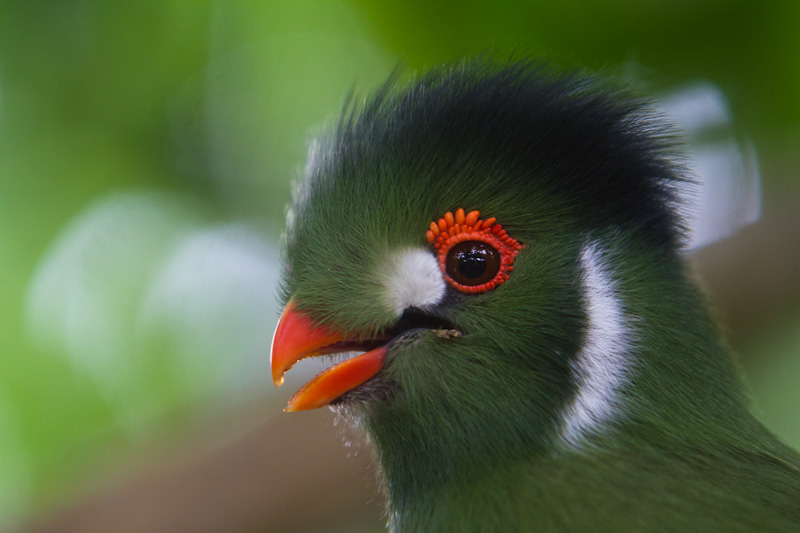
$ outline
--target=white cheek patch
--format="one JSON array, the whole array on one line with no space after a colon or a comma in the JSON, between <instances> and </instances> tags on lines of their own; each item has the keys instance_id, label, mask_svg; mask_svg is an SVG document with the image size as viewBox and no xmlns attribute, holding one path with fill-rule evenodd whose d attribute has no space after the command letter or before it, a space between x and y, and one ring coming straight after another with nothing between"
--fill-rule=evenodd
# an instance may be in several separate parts
<instances>
[{"instance_id":1,"label":"white cheek patch","mask_svg":"<svg viewBox=\"0 0 800 533\"><path fill-rule=\"evenodd\" d=\"M599 243L593 242L585 246L581 254L582 278L584 290L584 300L588 321L585 343L572 364L573 376L577 386L576 396L564 412L560 435L566 446L577 447L586 443L588 437L599 434L621 411L620 390L627 381L630 368L631 331L626 322L616 289L616 283L609 270L608 262Z\"/></svg>"},{"instance_id":2,"label":"white cheek patch","mask_svg":"<svg viewBox=\"0 0 800 533\"><path fill-rule=\"evenodd\" d=\"M409 307L415 307L421 309L429 308L440 303L445 293L445 283L437 261L430 251L419 249L406 249L393 254L382 274L387 303L398 317Z\"/></svg>"}]
</instances>

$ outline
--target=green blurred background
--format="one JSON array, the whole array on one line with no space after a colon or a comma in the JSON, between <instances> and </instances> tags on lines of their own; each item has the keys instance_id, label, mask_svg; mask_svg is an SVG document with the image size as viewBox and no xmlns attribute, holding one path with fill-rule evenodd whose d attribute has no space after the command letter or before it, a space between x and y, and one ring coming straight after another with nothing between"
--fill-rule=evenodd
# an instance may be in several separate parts
<instances>
[{"instance_id":1,"label":"green blurred background","mask_svg":"<svg viewBox=\"0 0 800 533\"><path fill-rule=\"evenodd\" d=\"M349 90L365 95L401 63L407 72L489 50L497 56L542 54L555 64L615 72L638 80L647 93L664 94L691 83L708 82L719 88L729 103L734 135L751 140L759 155L764 199L762 222L693 256L751 380L758 413L771 429L800 448L800 210L800 2L688 1L474 1L212 1L142 0L135 2L4 0L0 2L0 528L50 531L379 530L379 500L362 481L372 476L367 459L349 459L326 415L298 415L292 421L276 418L289 393L308 376L301 373L276 393L267 376L269 339L278 313L273 295L278 259L276 249L292 178L301 171L306 143L317 127L333 120ZM351 468L360 472L347 478L351 499L323 491ZM308 458L275 450L293 450L293 438L302 438ZM326 452L336 464L327 470L312 458ZM276 461L288 463L290 470L270 479ZM293 487L289 479L311 480Z\"/></svg>"}]
</instances>

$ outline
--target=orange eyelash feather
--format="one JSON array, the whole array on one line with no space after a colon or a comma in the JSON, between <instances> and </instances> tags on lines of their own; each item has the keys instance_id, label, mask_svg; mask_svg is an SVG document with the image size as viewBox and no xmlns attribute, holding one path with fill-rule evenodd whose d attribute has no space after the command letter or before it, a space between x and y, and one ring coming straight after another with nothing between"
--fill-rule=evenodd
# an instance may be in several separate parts
<instances>
[{"instance_id":1,"label":"orange eyelash feather","mask_svg":"<svg viewBox=\"0 0 800 533\"><path fill-rule=\"evenodd\" d=\"M500 224L496 224L496 220L493 216L485 220L479 219L481 212L474 210L467 213L460 208L454 213L448 212L437 221L431 222L426 234L428 242L432 244L437 253L439 265L446 281L460 291L470 293L478 293L493 289L509 278L509 274L513 269L513 262L516 255L522 246L518 241L507 234ZM501 255L501 266L496 276L488 282L477 286L466 286L455 281L446 273L446 263L448 251L455 245L465 241L482 241L494 247Z\"/></svg>"}]
</instances>

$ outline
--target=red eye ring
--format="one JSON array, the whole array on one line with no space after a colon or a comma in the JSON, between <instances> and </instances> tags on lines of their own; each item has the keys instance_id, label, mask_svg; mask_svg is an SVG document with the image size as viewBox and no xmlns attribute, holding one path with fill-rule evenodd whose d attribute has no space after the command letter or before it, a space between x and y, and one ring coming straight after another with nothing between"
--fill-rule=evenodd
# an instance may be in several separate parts
<instances>
[{"instance_id":1,"label":"red eye ring","mask_svg":"<svg viewBox=\"0 0 800 533\"><path fill-rule=\"evenodd\" d=\"M495 224L496 219L492 217L485 220L479 220L480 212L472 211L465 215L464 209L458 209L455 214L448 212L436 222L431 222L429 229L426 234L428 242L432 244L437 253L439 265L445 280L459 291L466 293L481 293L495 288L509 278L509 274L513 269L513 262L516 255L523 246L507 234L500 224ZM482 242L496 250L500 257L499 267L494 277L487 281L476 285L468 285L458 282L448 274L447 269L448 254L454 246L466 241L475 241Z\"/></svg>"}]
</instances>

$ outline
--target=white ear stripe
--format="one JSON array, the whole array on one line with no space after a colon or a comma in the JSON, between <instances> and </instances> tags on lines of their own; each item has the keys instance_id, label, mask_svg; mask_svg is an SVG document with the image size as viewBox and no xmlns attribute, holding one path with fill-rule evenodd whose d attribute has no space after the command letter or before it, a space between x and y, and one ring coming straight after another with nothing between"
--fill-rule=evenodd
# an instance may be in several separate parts
<instances>
[{"instance_id":1,"label":"white ear stripe","mask_svg":"<svg viewBox=\"0 0 800 533\"><path fill-rule=\"evenodd\" d=\"M430 251L419 249L408 249L393 253L383 274L383 283L386 290L386 302L398 316L402 315L403 311L411 306L422 309L434 306L441 302L445 291L445 283L436 259Z\"/></svg>"},{"instance_id":2,"label":"white ear stripe","mask_svg":"<svg viewBox=\"0 0 800 533\"><path fill-rule=\"evenodd\" d=\"M586 245L581 253L582 279L584 290L584 300L588 321L585 343L572 364L573 378L577 385L577 392L574 399L564 412L561 430L561 438L567 446L576 447L584 444L589 436L601 433L611 420L620 413L620 401L619 392L627 379L630 364L631 332L626 322L616 290L616 284L610 272L609 264L599 243L593 242Z\"/></svg>"}]
</instances>

